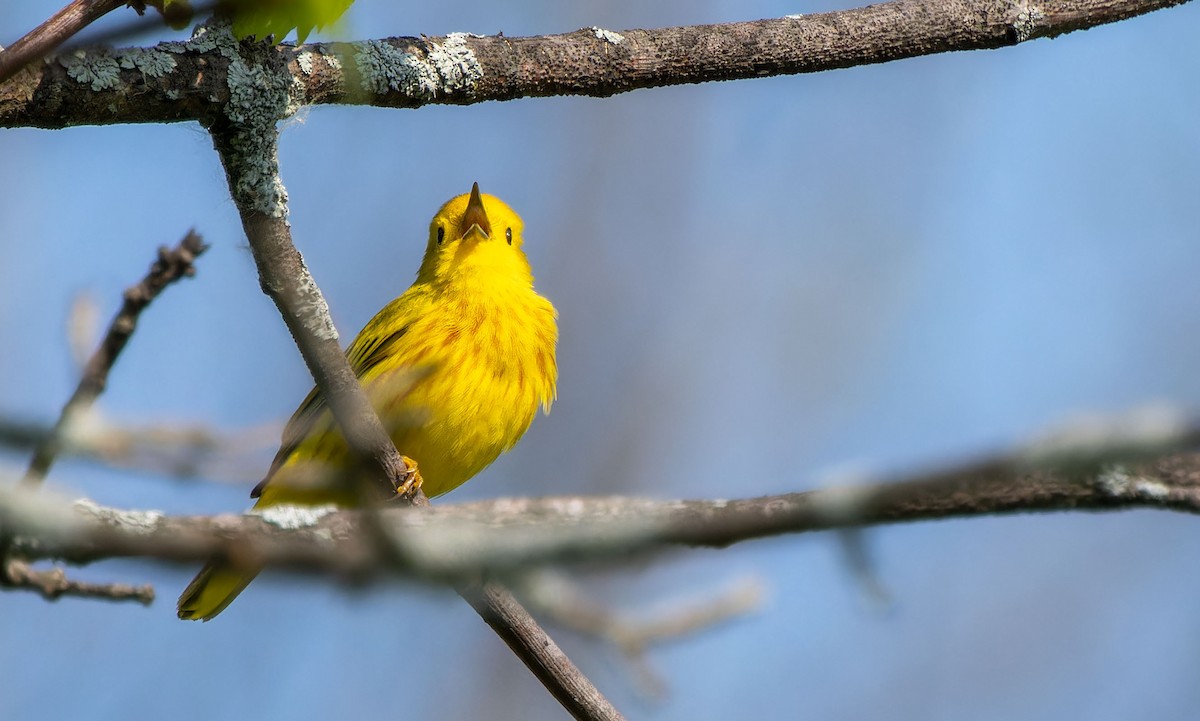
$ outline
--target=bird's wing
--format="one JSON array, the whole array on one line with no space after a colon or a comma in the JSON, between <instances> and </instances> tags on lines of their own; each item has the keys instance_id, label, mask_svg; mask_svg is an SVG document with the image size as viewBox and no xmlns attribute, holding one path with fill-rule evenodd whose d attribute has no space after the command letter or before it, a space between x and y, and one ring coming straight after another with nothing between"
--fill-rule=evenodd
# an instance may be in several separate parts
<instances>
[{"instance_id":1,"label":"bird's wing","mask_svg":"<svg viewBox=\"0 0 1200 721\"><path fill-rule=\"evenodd\" d=\"M397 351L397 347L410 329L413 319L410 312L404 312L415 304L403 302L413 289L390 303L373 318L346 350L347 360L358 379L370 378L370 371ZM315 386L289 420L282 434L281 445L265 477L251 492L251 498L258 498L267 484L292 453L320 422L328 422L327 402Z\"/></svg>"}]
</instances>

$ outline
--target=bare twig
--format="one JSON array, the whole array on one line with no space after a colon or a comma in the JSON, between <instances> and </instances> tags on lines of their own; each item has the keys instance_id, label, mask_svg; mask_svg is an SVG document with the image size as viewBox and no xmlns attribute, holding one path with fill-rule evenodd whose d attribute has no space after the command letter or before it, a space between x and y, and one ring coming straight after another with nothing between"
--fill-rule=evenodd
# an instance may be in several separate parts
<instances>
[{"instance_id":1,"label":"bare twig","mask_svg":"<svg viewBox=\"0 0 1200 721\"><path fill-rule=\"evenodd\" d=\"M39 444L47 441L53 434L53 426L36 422L4 417L0 417L0 447L5 447L23 450L34 448Z\"/></svg>"},{"instance_id":2,"label":"bare twig","mask_svg":"<svg viewBox=\"0 0 1200 721\"><path fill-rule=\"evenodd\" d=\"M217 429L201 423L184 423L165 421L130 424L120 423L102 414L97 406L92 406L87 412L77 415L71 426L68 443L62 445L58 454L87 459L117 469L144 471L174 479L251 485L261 478L261 466L264 455L277 448L282 421L232 429ZM33 448L53 437L54 426L0 416L0 448L24 450Z\"/></svg>"},{"instance_id":3,"label":"bare twig","mask_svg":"<svg viewBox=\"0 0 1200 721\"><path fill-rule=\"evenodd\" d=\"M88 458L117 468L142 470L173 478L197 478L246 484L257 480L261 471L249 462L255 452L265 453L277 444L283 421L220 431L205 424L155 420L135 425L120 423L104 415L95 404L84 415L71 424L70 443L59 449L59 453ZM80 293L73 301L66 325L66 336L77 371L82 375L98 342L98 303L90 293ZM21 450L36 448L53 437L55 427L0 415L0 446Z\"/></svg>"},{"instance_id":4,"label":"bare twig","mask_svg":"<svg viewBox=\"0 0 1200 721\"><path fill-rule=\"evenodd\" d=\"M110 325L104 339L88 361L76 390L63 409L52 434L37 447L23 482L27 486L37 485L42 481L52 464L65 437L69 436L71 424L105 389L110 370L135 329L139 315L166 286L180 279L194 274L193 260L207 249L201 237L190 230L175 248L160 247L158 257L142 281L126 290L122 307Z\"/></svg>"},{"instance_id":5,"label":"bare twig","mask_svg":"<svg viewBox=\"0 0 1200 721\"><path fill-rule=\"evenodd\" d=\"M95 297L90 293L84 292L76 295L71 304L66 323L66 337L72 358L78 372L82 373L92 352L96 345L100 328L100 309Z\"/></svg>"},{"instance_id":6,"label":"bare twig","mask_svg":"<svg viewBox=\"0 0 1200 721\"><path fill-rule=\"evenodd\" d=\"M186 30L194 24L202 22L211 16L222 3L217 0L205 2L190 1L186 6L175 2L165 8L166 16L162 15L164 9L159 7L160 2L146 2L147 7L154 7L159 13L142 15L126 18L122 22L112 24L102 30L64 44L62 52L85 46L97 46L108 45L129 40L149 31L161 29L165 26L175 30Z\"/></svg>"},{"instance_id":7,"label":"bare twig","mask_svg":"<svg viewBox=\"0 0 1200 721\"><path fill-rule=\"evenodd\" d=\"M891 595L879 575L868 548L866 534L862 528L848 528L839 530L838 535L839 543L847 569L851 574L868 601L878 608L883 609L891 604Z\"/></svg>"},{"instance_id":8,"label":"bare twig","mask_svg":"<svg viewBox=\"0 0 1200 721\"><path fill-rule=\"evenodd\" d=\"M0 52L0 83L10 78L28 64L50 53L95 20L123 5L127 4L127 0L73 0L45 22Z\"/></svg>"},{"instance_id":9,"label":"bare twig","mask_svg":"<svg viewBox=\"0 0 1200 721\"><path fill-rule=\"evenodd\" d=\"M523 575L516 583L517 592L534 611L560 625L611 644L617 648L632 665L639 688L647 696L660 697L667 691L666 683L647 661L646 651L652 645L705 631L729 620L749 614L760 607L764 591L762 583L755 579L742 579L717 593L694 593L685 598L679 598L649 614L637 616L617 611L598 602L565 574L548 569Z\"/></svg>"},{"instance_id":10,"label":"bare twig","mask_svg":"<svg viewBox=\"0 0 1200 721\"><path fill-rule=\"evenodd\" d=\"M815 72L953 51L997 48L1102 25L1187 2L1180 0L898 0L856 9L750 22L614 32L597 28L541 37L477 36L459 33L443 37L400 37L357 42L275 47L270 67L284 78L271 84L281 88L293 111L302 105L349 104L408 107L562 95L606 96L642 88ZM0 86L0 126L62 127L71 125L198 120L205 123L222 115L229 102L238 103L246 84L261 79L241 73L235 54L213 46L211 34L190 43L164 43L155 48L77 53L40 65Z\"/></svg>"},{"instance_id":11,"label":"bare twig","mask_svg":"<svg viewBox=\"0 0 1200 721\"><path fill-rule=\"evenodd\" d=\"M14 559L10 559L5 562L3 571L0 575L0 587L9 588L21 588L35 591L47 600L56 600L63 596L70 596L101 599L113 601L135 601L144 605L151 605L156 595L151 585L135 586L118 583L96 584L69 579L61 568L54 568L43 570L34 569L27 563Z\"/></svg>"}]
</instances>

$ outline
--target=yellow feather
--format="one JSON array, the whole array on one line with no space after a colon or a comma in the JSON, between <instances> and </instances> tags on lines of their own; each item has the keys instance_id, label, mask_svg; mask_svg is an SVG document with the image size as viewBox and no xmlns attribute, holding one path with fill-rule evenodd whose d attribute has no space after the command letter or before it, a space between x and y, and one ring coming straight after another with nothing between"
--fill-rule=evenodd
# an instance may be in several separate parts
<instances>
[{"instance_id":1,"label":"yellow feather","mask_svg":"<svg viewBox=\"0 0 1200 721\"><path fill-rule=\"evenodd\" d=\"M442 495L465 482L518 442L540 408L548 413L556 393L556 312L550 302L535 292L530 267L522 248L523 222L515 212L495 196L479 194L476 188L445 203L430 223L428 246L414 284L371 319L347 350L348 360L399 451L416 462L427 496ZM320 394L314 389L289 421L273 465L256 490L256 510L278 504L319 505L354 505L357 495L338 472L349 467L349 450ZM208 620L220 612L258 574L256 569L235 570L209 564L179 598L179 617ZM413 370L428 372L410 387Z\"/></svg>"}]
</instances>

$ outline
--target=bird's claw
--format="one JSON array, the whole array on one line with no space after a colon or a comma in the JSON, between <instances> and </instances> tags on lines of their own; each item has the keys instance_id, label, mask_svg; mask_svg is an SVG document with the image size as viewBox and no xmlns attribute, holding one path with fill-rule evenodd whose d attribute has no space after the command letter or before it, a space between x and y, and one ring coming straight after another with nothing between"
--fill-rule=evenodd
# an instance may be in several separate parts
<instances>
[{"instance_id":1,"label":"bird's claw","mask_svg":"<svg viewBox=\"0 0 1200 721\"><path fill-rule=\"evenodd\" d=\"M404 465L404 470L400 480L396 487L396 495L410 497L416 494L423 484L423 479L419 471L417 464L413 459L402 455L401 459Z\"/></svg>"}]
</instances>

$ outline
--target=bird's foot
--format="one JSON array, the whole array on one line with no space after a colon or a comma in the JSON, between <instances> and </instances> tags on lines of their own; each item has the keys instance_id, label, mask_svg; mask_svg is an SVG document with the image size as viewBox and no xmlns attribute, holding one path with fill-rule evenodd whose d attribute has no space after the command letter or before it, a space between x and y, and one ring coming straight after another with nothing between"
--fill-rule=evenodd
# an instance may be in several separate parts
<instances>
[{"instance_id":1,"label":"bird's foot","mask_svg":"<svg viewBox=\"0 0 1200 721\"><path fill-rule=\"evenodd\" d=\"M401 459L404 465L404 470L396 487L396 491L397 495L410 497L416 494L423 484L423 480L419 471L416 461L406 456L401 455Z\"/></svg>"}]
</instances>

